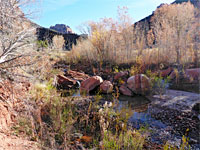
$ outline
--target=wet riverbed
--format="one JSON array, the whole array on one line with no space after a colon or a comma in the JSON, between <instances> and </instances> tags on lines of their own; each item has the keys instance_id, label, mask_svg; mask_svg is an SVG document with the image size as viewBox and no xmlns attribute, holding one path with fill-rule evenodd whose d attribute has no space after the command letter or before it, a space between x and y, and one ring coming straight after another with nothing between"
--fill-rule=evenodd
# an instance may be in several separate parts
<instances>
[{"instance_id":1,"label":"wet riverbed","mask_svg":"<svg viewBox=\"0 0 200 150\"><path fill-rule=\"evenodd\" d=\"M131 97L125 96L119 96L118 99L119 100L117 105L115 109L119 111L120 110L126 110L131 111L132 115L130 117L128 122L130 126L137 129L141 129L142 128L148 132L148 139L152 142L159 144L164 144L167 142L171 144L175 145L179 147L181 143L182 137L184 134L177 131L177 128L174 128L174 124L176 127L176 125L183 127L188 123L187 119L191 117L189 116L188 115L185 119L184 117L183 120L180 124L175 124L173 123L176 122L176 118L172 118L173 115L167 114L171 116L164 115L159 117L155 117L155 112L159 114L161 112L159 111L170 112L167 110L155 108L155 106L152 106L152 104L150 100L144 97L140 96ZM200 150L200 147L198 139L197 140L191 139L190 140L192 148L192 149L196 150ZM104 100L112 101L114 97L106 95L108 96L104 96ZM172 124L168 123L172 121ZM198 127L197 129L194 130L198 130Z\"/></svg>"},{"instance_id":2,"label":"wet riverbed","mask_svg":"<svg viewBox=\"0 0 200 150\"><path fill-rule=\"evenodd\" d=\"M166 142L178 145L180 145L181 141L181 137L177 135L171 134L172 127L169 126L162 122L162 121L154 119L151 115L149 109L151 109L149 105L150 105L150 101L147 98L143 97L128 97L123 96L119 97L119 103L117 108L120 109L128 109L132 111L133 111L133 115L129 118L129 125L133 127L134 128L139 129L143 128L143 129L148 131L148 137L150 141L160 144L165 144Z\"/></svg>"},{"instance_id":3,"label":"wet riverbed","mask_svg":"<svg viewBox=\"0 0 200 150\"><path fill-rule=\"evenodd\" d=\"M151 105L151 101L148 99L144 97L140 96L133 97L123 96L119 96L118 99L117 104L115 108L118 111L123 110L127 110L131 112L131 115L128 121L129 126L132 126L133 128L140 129L145 129L148 134L148 139L152 142L159 144L164 144L167 142L172 144L178 146L181 144L181 140L183 135L177 132L173 126L168 123L165 123L169 121L166 121L167 117L163 122L163 119L155 119L154 115L152 115L152 110L156 109ZM103 95L102 97L103 101L108 101L112 102L115 98L111 95ZM192 145L192 149L196 150L200 149L200 145L198 145L198 141ZM75 92L74 96L80 96L79 92ZM159 114L159 109L158 112Z\"/></svg>"}]
</instances>

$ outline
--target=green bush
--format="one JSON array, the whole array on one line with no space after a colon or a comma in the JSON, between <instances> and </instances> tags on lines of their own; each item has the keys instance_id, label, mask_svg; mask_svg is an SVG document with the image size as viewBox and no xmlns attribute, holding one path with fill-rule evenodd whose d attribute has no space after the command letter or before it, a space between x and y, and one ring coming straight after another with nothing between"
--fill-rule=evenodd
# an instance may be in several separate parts
<instances>
[{"instance_id":1,"label":"green bush","mask_svg":"<svg viewBox=\"0 0 200 150\"><path fill-rule=\"evenodd\" d=\"M49 45L47 40L43 41L44 40L40 40L36 41L36 42L38 49L42 49L43 51L43 49L48 47L48 45Z\"/></svg>"}]
</instances>

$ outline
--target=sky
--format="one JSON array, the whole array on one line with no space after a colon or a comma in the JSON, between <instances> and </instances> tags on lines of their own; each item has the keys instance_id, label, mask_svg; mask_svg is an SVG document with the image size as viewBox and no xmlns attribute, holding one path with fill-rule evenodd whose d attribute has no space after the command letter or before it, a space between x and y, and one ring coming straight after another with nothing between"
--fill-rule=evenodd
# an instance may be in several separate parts
<instances>
[{"instance_id":1,"label":"sky","mask_svg":"<svg viewBox=\"0 0 200 150\"><path fill-rule=\"evenodd\" d=\"M52 25L59 24L65 24L71 27L74 32L76 33L80 33L79 29L78 28L82 24L87 22L88 21L98 21L102 18L106 17L110 18L111 17L115 19L117 18L117 12L118 6L122 7L124 6L128 7L128 13L131 17L133 19L133 23L140 20L149 15L162 3L171 3L175 0L42 0L36 4L34 8L36 13L35 17L32 17L31 20L41 26L48 28Z\"/></svg>"}]
</instances>

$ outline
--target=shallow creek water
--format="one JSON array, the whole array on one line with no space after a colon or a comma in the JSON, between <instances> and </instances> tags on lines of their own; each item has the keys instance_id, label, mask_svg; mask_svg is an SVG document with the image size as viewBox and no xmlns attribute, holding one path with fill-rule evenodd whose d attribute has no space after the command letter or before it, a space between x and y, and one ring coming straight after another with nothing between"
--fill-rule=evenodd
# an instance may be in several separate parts
<instances>
[{"instance_id":1,"label":"shallow creek water","mask_svg":"<svg viewBox=\"0 0 200 150\"><path fill-rule=\"evenodd\" d=\"M148 133L148 137L150 141L160 144L165 144L166 142L177 145L177 146L180 145L181 141L181 137L177 135L171 134L170 131L173 130L172 127L168 126L159 120L157 120L152 117L151 116L149 109L150 109L149 104L150 106L150 102L147 98L140 96L133 97L123 96L119 96L119 102L116 108L116 109L120 110L127 109L130 111L132 111L132 114L128 122L131 127L138 129L142 128L145 129ZM109 100L109 96L106 96L105 99L108 100Z\"/></svg>"},{"instance_id":2,"label":"shallow creek water","mask_svg":"<svg viewBox=\"0 0 200 150\"><path fill-rule=\"evenodd\" d=\"M119 99L118 97L119 102L116 107L115 109L118 110L126 110L131 111L131 116L128 121L128 124L134 128L138 129L142 128L146 130L147 131L149 140L155 143L161 144L165 144L167 142L174 145L178 146L182 143L181 142L182 137L178 135L174 134L173 129L171 126L167 125L161 121L153 118L150 113L150 109L152 109L151 105L150 107L151 102L147 98L140 96L133 97L125 96L119 96ZM111 95L103 95L103 100L106 101L111 101L113 100L113 96ZM199 146L195 146L194 150L200 150ZM80 92L78 92L73 95L75 96L80 96Z\"/></svg>"}]
</instances>

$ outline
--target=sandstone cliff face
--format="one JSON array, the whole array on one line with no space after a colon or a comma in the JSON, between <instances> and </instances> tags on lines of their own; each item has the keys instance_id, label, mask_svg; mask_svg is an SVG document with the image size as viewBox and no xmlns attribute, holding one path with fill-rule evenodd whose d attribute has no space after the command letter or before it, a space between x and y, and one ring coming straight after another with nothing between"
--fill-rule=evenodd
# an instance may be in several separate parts
<instances>
[{"instance_id":1,"label":"sandstone cliff face","mask_svg":"<svg viewBox=\"0 0 200 150\"><path fill-rule=\"evenodd\" d=\"M166 5L180 4L184 3L189 2L197 8L200 9L200 1L198 0L175 0L173 3L169 4L165 4L163 3L159 6L158 6L156 10L152 12L152 14L135 23L134 26L136 28L140 31L140 33L144 34L145 40L145 47L150 47L150 48L154 46L156 42L155 39L153 25L152 18L153 18L156 11L160 8ZM200 16L196 16L199 17L200 17ZM148 41L150 40L151 42ZM151 38L153 39L150 39Z\"/></svg>"},{"instance_id":2,"label":"sandstone cliff face","mask_svg":"<svg viewBox=\"0 0 200 150\"><path fill-rule=\"evenodd\" d=\"M198 0L177 0L171 4L176 4L185 2L189 2L190 1L193 5L199 9L200 9L200 1Z\"/></svg>"}]
</instances>

